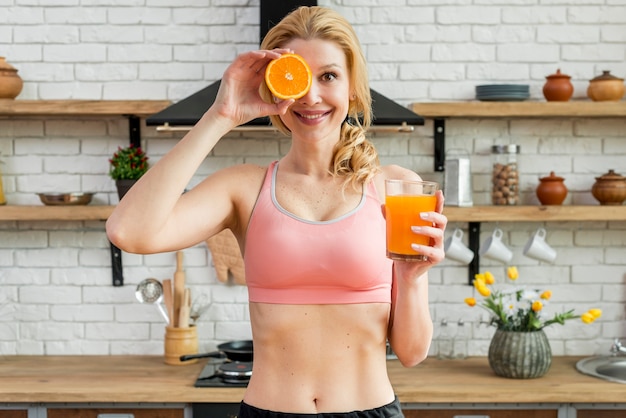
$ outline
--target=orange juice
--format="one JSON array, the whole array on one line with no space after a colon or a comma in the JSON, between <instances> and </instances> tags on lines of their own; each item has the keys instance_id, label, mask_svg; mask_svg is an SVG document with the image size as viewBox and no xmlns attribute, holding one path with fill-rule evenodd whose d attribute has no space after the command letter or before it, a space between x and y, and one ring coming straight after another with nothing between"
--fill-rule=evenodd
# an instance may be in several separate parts
<instances>
[{"instance_id":1,"label":"orange juice","mask_svg":"<svg viewBox=\"0 0 626 418\"><path fill-rule=\"evenodd\" d=\"M426 257L418 253L411 248L412 243L429 246L429 237L423 236L416 234L411 231L411 226L432 226L431 222L425 221L420 218L420 212L425 212L434 211L436 206L436 196L434 195L387 195L385 204L386 222L387 250L387 256L392 259L411 260L424 260Z\"/></svg>"}]
</instances>

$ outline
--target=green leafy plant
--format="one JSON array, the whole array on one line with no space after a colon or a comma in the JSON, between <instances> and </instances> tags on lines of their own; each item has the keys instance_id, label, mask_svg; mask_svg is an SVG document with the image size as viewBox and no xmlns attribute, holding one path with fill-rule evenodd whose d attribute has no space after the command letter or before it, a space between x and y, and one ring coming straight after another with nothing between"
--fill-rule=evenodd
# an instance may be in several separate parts
<instances>
[{"instance_id":1,"label":"green leafy plant","mask_svg":"<svg viewBox=\"0 0 626 418\"><path fill-rule=\"evenodd\" d=\"M110 160L110 168L109 175L114 180L137 180L146 173L149 167L148 162L148 158L140 147L130 146L125 148L119 147Z\"/></svg>"},{"instance_id":2,"label":"green leafy plant","mask_svg":"<svg viewBox=\"0 0 626 418\"><path fill-rule=\"evenodd\" d=\"M517 286L509 289L495 289L491 286L496 282L494 276L488 272L475 274L474 289L485 298L479 304L474 296L466 298L465 303L472 307L478 305L487 310L491 315L491 324L504 331L514 331L525 332L536 331L557 323L563 325L568 320L578 318L588 324L593 322L602 315L601 309L590 309L581 315L575 315L573 309L566 312L550 315L544 310L552 295L551 290L531 289L526 289ZM519 276L517 268L513 266L507 268L507 277L513 283Z\"/></svg>"}]
</instances>

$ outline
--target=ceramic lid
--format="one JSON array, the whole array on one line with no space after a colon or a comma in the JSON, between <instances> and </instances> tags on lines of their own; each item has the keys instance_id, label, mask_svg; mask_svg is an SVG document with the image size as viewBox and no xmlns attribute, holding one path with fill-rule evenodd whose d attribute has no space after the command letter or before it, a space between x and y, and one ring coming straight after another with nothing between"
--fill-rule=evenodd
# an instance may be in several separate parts
<instances>
[{"instance_id":1,"label":"ceramic lid","mask_svg":"<svg viewBox=\"0 0 626 418\"><path fill-rule=\"evenodd\" d=\"M616 77L610 74L610 71L606 70L604 70L602 75L596 77L591 80L592 82L595 81L618 80L623 81L623 79Z\"/></svg>"},{"instance_id":2,"label":"ceramic lid","mask_svg":"<svg viewBox=\"0 0 626 418\"><path fill-rule=\"evenodd\" d=\"M551 171L549 176L541 178L540 177L540 181L564 181L564 178L555 175L554 171Z\"/></svg>"},{"instance_id":3,"label":"ceramic lid","mask_svg":"<svg viewBox=\"0 0 626 418\"><path fill-rule=\"evenodd\" d=\"M510 144L508 145L493 145L491 148L492 153L495 154L519 154L521 149L520 145Z\"/></svg>"},{"instance_id":4,"label":"ceramic lid","mask_svg":"<svg viewBox=\"0 0 626 418\"><path fill-rule=\"evenodd\" d=\"M612 169L609 169L608 173L605 174L600 177L596 177L597 182L598 181L613 181L626 180L626 177L623 176L617 173Z\"/></svg>"},{"instance_id":5,"label":"ceramic lid","mask_svg":"<svg viewBox=\"0 0 626 418\"><path fill-rule=\"evenodd\" d=\"M13 72L17 73L17 69L7 62L6 63L6 58L2 56L0 56L0 70L2 71Z\"/></svg>"},{"instance_id":6,"label":"ceramic lid","mask_svg":"<svg viewBox=\"0 0 626 418\"><path fill-rule=\"evenodd\" d=\"M558 79L565 78L570 79L571 77L571 76L564 74L562 74L560 69L557 69L556 73L545 77L547 78L545 79Z\"/></svg>"}]
</instances>

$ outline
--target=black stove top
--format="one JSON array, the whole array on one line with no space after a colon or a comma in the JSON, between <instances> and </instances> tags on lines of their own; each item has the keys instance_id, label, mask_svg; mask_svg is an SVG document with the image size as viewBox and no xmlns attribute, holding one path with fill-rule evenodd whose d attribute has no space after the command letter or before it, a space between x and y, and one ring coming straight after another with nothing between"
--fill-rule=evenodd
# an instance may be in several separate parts
<instances>
[{"instance_id":1,"label":"black stove top","mask_svg":"<svg viewBox=\"0 0 626 418\"><path fill-rule=\"evenodd\" d=\"M246 387L249 381L252 371L252 363L230 361L226 361L217 359L210 359L199 375L193 387Z\"/></svg>"}]
</instances>

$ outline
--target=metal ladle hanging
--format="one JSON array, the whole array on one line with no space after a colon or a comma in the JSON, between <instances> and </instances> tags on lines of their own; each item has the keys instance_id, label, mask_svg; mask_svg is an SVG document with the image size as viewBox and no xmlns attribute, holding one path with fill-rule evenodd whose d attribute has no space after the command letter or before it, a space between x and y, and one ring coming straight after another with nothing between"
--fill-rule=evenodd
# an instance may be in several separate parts
<instances>
[{"instance_id":1,"label":"metal ladle hanging","mask_svg":"<svg viewBox=\"0 0 626 418\"><path fill-rule=\"evenodd\" d=\"M163 286L157 279L151 278L147 278L139 283L136 290L135 295L138 301L145 304L155 304L168 325L171 323L169 317L161 303L163 299Z\"/></svg>"}]
</instances>

